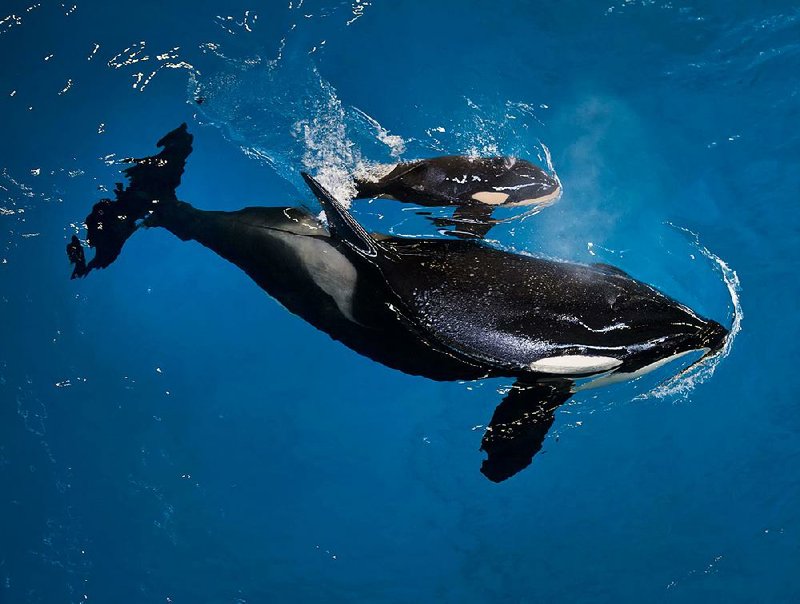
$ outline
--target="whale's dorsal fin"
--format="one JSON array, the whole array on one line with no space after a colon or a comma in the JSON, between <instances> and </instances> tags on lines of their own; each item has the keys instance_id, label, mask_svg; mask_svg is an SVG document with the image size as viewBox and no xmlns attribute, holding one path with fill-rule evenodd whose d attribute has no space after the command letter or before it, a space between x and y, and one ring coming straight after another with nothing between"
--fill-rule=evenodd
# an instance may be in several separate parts
<instances>
[{"instance_id":1,"label":"whale's dorsal fin","mask_svg":"<svg viewBox=\"0 0 800 604\"><path fill-rule=\"evenodd\" d=\"M341 203L334 198L321 184L307 173L302 171L301 175L320 202L326 215L330 232L332 236L342 241L360 254L368 256L377 256L379 247L375 241L344 207Z\"/></svg>"}]
</instances>

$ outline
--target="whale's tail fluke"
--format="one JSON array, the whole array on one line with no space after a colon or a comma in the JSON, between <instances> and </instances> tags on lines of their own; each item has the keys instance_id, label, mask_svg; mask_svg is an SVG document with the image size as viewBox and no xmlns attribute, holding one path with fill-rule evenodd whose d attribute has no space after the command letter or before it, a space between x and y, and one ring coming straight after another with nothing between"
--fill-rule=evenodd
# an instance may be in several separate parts
<instances>
[{"instance_id":1,"label":"whale's tail fluke","mask_svg":"<svg viewBox=\"0 0 800 604\"><path fill-rule=\"evenodd\" d=\"M177 201L175 190L179 186L187 158L192 150L192 138L185 123L163 137L156 145L163 149L156 155L138 159L132 158L124 161L134 164L123 172L130 182L125 188L118 182L114 193L115 199L103 199L96 203L86 220L88 246L95 249L95 257L86 264L80 243L74 237L67 248L68 257L74 266L72 278L84 277L93 269L107 267L118 257L125 242L139 227L142 223L159 205Z\"/></svg>"}]
</instances>

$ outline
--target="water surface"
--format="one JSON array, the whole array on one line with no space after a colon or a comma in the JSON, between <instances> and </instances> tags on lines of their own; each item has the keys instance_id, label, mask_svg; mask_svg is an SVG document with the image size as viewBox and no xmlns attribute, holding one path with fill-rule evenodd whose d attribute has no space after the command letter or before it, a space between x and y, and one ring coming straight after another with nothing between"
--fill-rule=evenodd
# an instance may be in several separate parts
<instances>
[{"instance_id":1,"label":"water surface","mask_svg":"<svg viewBox=\"0 0 800 604\"><path fill-rule=\"evenodd\" d=\"M651 1L466 4L462 2L247 2L29 3L7 0L0 12L0 601L5 602L543 602L796 602L799 598L800 423L796 408L798 315L797 245L800 142L800 14L794 3L664 2ZM727 325L738 297L744 317L741 332L713 376L653 392L669 370L633 383L579 394L559 413L544 450L529 469L499 486L480 475L479 436L507 383L447 384L399 374L358 356L283 310L244 275L206 250L157 231L136 233L112 268L72 282L63 249L95 201L120 180L120 158L152 154L156 139L185 120L196 139L179 195L202 209L301 203L319 211L298 175L308 168L344 197L349 193L344 171L405 159L454 153L512 154L545 164L547 149L565 190L561 201L536 216L499 225L491 234L500 246L566 260L611 263ZM386 200L352 205L357 217L371 229L402 234L436 233L429 222Z\"/></svg>"}]
</instances>

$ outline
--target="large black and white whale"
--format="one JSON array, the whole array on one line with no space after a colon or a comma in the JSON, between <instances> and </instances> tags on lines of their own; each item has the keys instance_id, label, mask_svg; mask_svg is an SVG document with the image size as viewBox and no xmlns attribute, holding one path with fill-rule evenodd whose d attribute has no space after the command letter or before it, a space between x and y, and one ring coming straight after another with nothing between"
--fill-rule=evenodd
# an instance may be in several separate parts
<instances>
[{"instance_id":1,"label":"large black and white whale","mask_svg":"<svg viewBox=\"0 0 800 604\"><path fill-rule=\"evenodd\" d=\"M451 220L436 219L437 226L456 226L452 234L465 238L483 238L493 226L492 214L497 207L544 207L556 201L561 194L561 185L558 179L527 160L507 156L481 157L454 155L397 163L379 177L355 175L354 179L358 198L386 197L423 206L457 206Z\"/></svg>"},{"instance_id":2,"label":"large black and white whale","mask_svg":"<svg viewBox=\"0 0 800 604\"><path fill-rule=\"evenodd\" d=\"M77 237L67 247L76 278L114 262L125 240L140 226L166 229L184 241L194 240L240 268L284 307L348 347L388 367L435 380L473 380L489 377L507 377L515 383L496 409L482 439L481 449L488 454L480 469L492 482L505 480L530 464L553 422L556 409L571 397L578 383L594 380L598 383L634 378L692 351L715 352L723 347L728 330L612 266L566 263L510 253L473 240L389 237L367 233L346 209L309 175L303 176L325 211L327 226L305 210L293 207L251 207L232 212L200 210L176 198L174 193L193 141L184 125L159 141L164 148L158 155L138 160L125 173L131 179L128 188L117 187L116 200L100 200L87 218L88 243L96 249L95 259L87 265Z\"/></svg>"}]
</instances>

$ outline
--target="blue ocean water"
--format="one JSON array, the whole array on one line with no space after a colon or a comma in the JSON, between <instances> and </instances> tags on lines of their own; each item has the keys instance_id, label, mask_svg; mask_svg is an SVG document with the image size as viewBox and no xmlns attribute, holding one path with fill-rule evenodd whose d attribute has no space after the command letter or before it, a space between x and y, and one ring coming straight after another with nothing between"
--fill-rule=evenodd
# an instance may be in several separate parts
<instances>
[{"instance_id":1,"label":"blue ocean water","mask_svg":"<svg viewBox=\"0 0 800 604\"><path fill-rule=\"evenodd\" d=\"M134 4L5 0L0 15L0 602L260 603L265 602L800 602L800 422L796 409L798 320L797 238L800 231L800 13L795 2L705 2L633 0L476 3L288 0L283 3L144 1ZM319 211L298 175L309 169L342 197L348 194L345 172L371 163L457 153L518 155L545 165L548 152L565 191L558 203L531 217L512 219L491 231L499 246L568 260L614 264L729 326L737 306L742 328L715 369L661 389L669 368L630 384L580 393L558 412L554 428L530 468L500 485L480 475L480 436L507 382L438 383L396 372L353 353L281 308L233 266L200 247L155 230L135 234L114 266L72 282L63 247L94 203L119 181L122 157L150 155L158 138L185 120L196 138L179 196L204 209L300 203ZM404 234L431 232L430 224L386 200L353 203L354 214L372 230Z\"/></svg>"}]
</instances>

